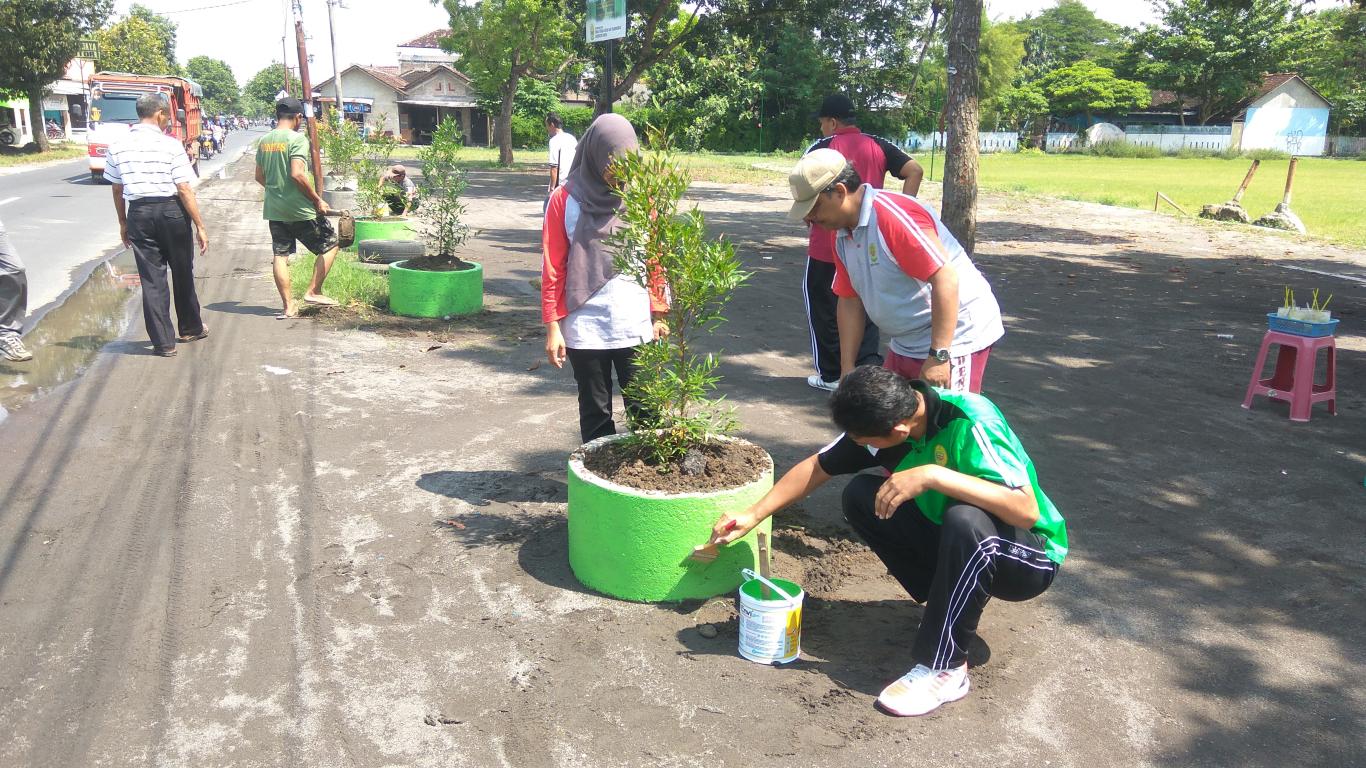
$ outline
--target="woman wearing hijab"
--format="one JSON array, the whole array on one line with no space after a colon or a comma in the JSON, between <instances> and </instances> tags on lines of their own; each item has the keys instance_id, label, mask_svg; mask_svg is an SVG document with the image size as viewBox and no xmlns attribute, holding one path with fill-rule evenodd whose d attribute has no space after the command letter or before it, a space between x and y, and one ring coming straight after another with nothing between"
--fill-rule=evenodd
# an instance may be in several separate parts
<instances>
[{"instance_id":1,"label":"woman wearing hijab","mask_svg":"<svg viewBox=\"0 0 1366 768\"><path fill-rule=\"evenodd\" d=\"M577 383L581 437L584 442L617 432L612 416L613 392L612 371L623 391L631 380L637 347L668 333L662 317L668 307L662 285L652 285L649 291L614 269L614 252L605 241L623 225L618 215L622 203L612 189L617 185L608 168L615 158L639 150L634 128L623 116L609 113L597 118L582 136L565 182L550 196L543 228L542 313L547 330L546 351L549 362L561 369L568 358ZM623 396L628 413L634 413L637 403Z\"/></svg>"}]
</instances>

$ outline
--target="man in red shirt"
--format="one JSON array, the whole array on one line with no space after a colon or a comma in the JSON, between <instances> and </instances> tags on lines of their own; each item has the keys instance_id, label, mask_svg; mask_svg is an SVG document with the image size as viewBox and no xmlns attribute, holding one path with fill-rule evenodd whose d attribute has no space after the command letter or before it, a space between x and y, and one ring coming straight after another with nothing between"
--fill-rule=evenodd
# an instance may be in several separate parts
<instances>
[{"instance_id":1,"label":"man in red shirt","mask_svg":"<svg viewBox=\"0 0 1366 768\"><path fill-rule=\"evenodd\" d=\"M917 194L923 175L923 168L894 144L886 139L862 132L856 125L852 100L842 94L833 94L823 100L818 116L823 137L808 148L807 153L820 149L834 149L851 162L861 178L875 188L881 188L887 172L903 180L902 193L913 196ZM810 232L804 290L816 373L808 377L807 382L812 387L829 391L837 388L842 368L836 316L837 298L832 289L835 275L835 232L812 226ZM881 364L879 330L872 320L867 320L856 358L857 364Z\"/></svg>"}]
</instances>

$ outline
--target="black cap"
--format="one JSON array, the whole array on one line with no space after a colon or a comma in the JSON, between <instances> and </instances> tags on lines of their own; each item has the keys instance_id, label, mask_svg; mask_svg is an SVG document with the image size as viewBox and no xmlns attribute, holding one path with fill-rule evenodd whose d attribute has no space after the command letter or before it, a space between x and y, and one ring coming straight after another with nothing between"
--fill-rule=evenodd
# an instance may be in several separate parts
<instances>
[{"instance_id":1,"label":"black cap","mask_svg":"<svg viewBox=\"0 0 1366 768\"><path fill-rule=\"evenodd\" d=\"M833 94L824 98L817 116L834 118L841 120L848 120L854 116L854 105L850 98L843 94Z\"/></svg>"},{"instance_id":2,"label":"black cap","mask_svg":"<svg viewBox=\"0 0 1366 768\"><path fill-rule=\"evenodd\" d=\"M284 117L304 114L304 109L303 104L299 99L292 97L287 97L276 102L276 113L277 117Z\"/></svg>"}]
</instances>

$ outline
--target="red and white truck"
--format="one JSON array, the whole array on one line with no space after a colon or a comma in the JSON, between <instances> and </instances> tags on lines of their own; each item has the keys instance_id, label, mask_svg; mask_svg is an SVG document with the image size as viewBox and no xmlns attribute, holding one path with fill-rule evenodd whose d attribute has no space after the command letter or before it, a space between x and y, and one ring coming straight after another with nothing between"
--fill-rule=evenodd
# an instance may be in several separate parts
<instances>
[{"instance_id":1,"label":"red and white truck","mask_svg":"<svg viewBox=\"0 0 1366 768\"><path fill-rule=\"evenodd\" d=\"M203 91L200 85L187 79L173 76L150 76L113 72L99 72L90 79L91 99L89 114L90 126L87 136L90 174L95 181L102 181L109 144L126 134L140 120L136 111L136 100L147 93L163 93L171 106L171 122L166 131L184 144L192 163L197 167L195 144L201 132Z\"/></svg>"}]
</instances>

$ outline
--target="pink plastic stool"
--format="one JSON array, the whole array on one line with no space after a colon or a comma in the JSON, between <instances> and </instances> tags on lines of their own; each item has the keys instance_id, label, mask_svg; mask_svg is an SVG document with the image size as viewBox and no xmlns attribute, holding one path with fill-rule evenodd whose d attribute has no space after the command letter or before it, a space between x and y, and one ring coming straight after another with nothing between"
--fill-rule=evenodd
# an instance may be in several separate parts
<instances>
[{"instance_id":1,"label":"pink plastic stool","mask_svg":"<svg viewBox=\"0 0 1366 768\"><path fill-rule=\"evenodd\" d=\"M1242 407L1251 409L1254 396L1261 395L1290 404L1289 419L1298 422L1309 422L1314 403L1328 401L1330 414L1336 415L1335 392L1335 336L1309 337L1268 330L1264 337ZM1318 351L1327 348L1327 360L1325 384L1314 384ZM1261 378L1272 345L1278 345L1277 361L1274 373L1270 378Z\"/></svg>"}]
</instances>

